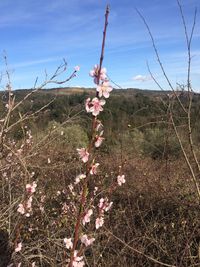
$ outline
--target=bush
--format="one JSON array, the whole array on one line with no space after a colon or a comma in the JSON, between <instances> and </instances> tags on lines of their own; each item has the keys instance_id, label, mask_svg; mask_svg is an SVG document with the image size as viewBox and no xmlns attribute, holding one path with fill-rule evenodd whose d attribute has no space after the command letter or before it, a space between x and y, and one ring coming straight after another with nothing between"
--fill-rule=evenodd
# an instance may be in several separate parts
<instances>
[{"instance_id":1,"label":"bush","mask_svg":"<svg viewBox=\"0 0 200 267\"><path fill-rule=\"evenodd\" d=\"M145 154L149 155L154 159L160 158L175 157L179 156L181 149L180 151L180 146L176 137L169 132L165 129L159 128L155 128L153 129L147 129L145 132L145 136L144 134L145 139L143 143L143 150Z\"/></svg>"},{"instance_id":2,"label":"bush","mask_svg":"<svg viewBox=\"0 0 200 267\"><path fill-rule=\"evenodd\" d=\"M71 125L63 125L63 127L60 123L53 121L51 121L48 126L47 130L53 138L59 140L59 146L65 146L75 149L73 148L82 147L86 147L88 143L88 137L86 132L81 126L77 124Z\"/></svg>"},{"instance_id":3,"label":"bush","mask_svg":"<svg viewBox=\"0 0 200 267\"><path fill-rule=\"evenodd\" d=\"M149 128L142 132L137 129L136 129L131 133L131 137L133 140L133 145L135 149L138 153L142 153L146 156L149 156L154 159L172 157L176 157L180 155L180 151L181 151L179 143L175 136L173 135L165 129L159 128Z\"/></svg>"}]
</instances>

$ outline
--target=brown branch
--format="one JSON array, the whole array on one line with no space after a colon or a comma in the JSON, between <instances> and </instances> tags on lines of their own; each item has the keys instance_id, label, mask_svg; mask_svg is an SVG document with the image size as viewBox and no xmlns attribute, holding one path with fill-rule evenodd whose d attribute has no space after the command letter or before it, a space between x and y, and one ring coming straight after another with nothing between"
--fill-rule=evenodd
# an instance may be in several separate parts
<instances>
[{"instance_id":1,"label":"brown branch","mask_svg":"<svg viewBox=\"0 0 200 267\"><path fill-rule=\"evenodd\" d=\"M97 84L99 84L100 80L101 69L102 67L104 56L104 50L105 46L106 34L108 23L108 18L110 10L109 9L109 5L107 5L106 10L105 17L105 21L103 33L103 40L102 42L101 53L99 67L97 79ZM98 96L98 91L97 93L97 98Z\"/></svg>"},{"instance_id":2,"label":"brown branch","mask_svg":"<svg viewBox=\"0 0 200 267\"><path fill-rule=\"evenodd\" d=\"M75 252L79 238L79 234L81 223L82 218L84 214L84 208L86 201L89 175L90 165L91 160L88 160L88 162L86 165L86 177L84 182L83 187L81 198L80 205L76 221L75 228L74 236L73 245L70 255L70 261L68 267L72 267L73 265L74 252ZM105 46L106 34L108 23L109 10L109 6L106 7L105 20L103 35L103 38L101 51L100 62L98 72L97 80L97 84L99 84L100 79L100 75L104 57L104 50ZM90 155L90 159L91 157L91 153L90 153L93 147L94 143L95 132L96 122L96 118L97 117L93 116L92 127L92 136L91 141L89 145L88 151ZM98 91L96 96L98 97Z\"/></svg>"},{"instance_id":3,"label":"brown branch","mask_svg":"<svg viewBox=\"0 0 200 267\"><path fill-rule=\"evenodd\" d=\"M169 267L176 267L178 266L167 264L168 263L164 263L152 257L145 254L144 252L140 251L139 250L134 248L125 242L120 238L115 235L108 229L104 226L103 226L106 231L113 237L117 240L125 246L123 247L127 247L128 248L134 252L143 256L153 262L162 266Z\"/></svg>"},{"instance_id":4,"label":"brown branch","mask_svg":"<svg viewBox=\"0 0 200 267\"><path fill-rule=\"evenodd\" d=\"M147 29L148 32L151 39L152 44L153 46L154 52L155 52L158 63L167 82L172 91L176 98L179 104L184 112L187 113L187 111L180 100L172 84L169 79L162 62L160 58L158 50L156 45L155 42L153 35L149 27L149 26L144 17L137 8L136 11L142 20Z\"/></svg>"}]
</instances>

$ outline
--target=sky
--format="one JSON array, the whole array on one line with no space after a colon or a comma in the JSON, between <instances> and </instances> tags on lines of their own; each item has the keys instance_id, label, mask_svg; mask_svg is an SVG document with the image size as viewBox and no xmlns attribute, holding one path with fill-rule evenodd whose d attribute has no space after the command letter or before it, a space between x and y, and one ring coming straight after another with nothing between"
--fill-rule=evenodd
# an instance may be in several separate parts
<instances>
[{"instance_id":1,"label":"sky","mask_svg":"<svg viewBox=\"0 0 200 267\"><path fill-rule=\"evenodd\" d=\"M1 12L0 23L1 40L0 45L0 65L2 76L0 89L4 88L6 82L5 69L9 71L13 89L32 88L37 76L39 85L44 80L46 73L50 76L61 63L64 57L68 64L67 71L57 79L64 80L73 72L75 66L80 66L80 70L77 76L64 85L67 86L95 87L88 73L99 61L103 32L105 8L109 4L110 10L105 49L105 54L103 66L106 67L110 79L123 88L159 89L151 78L147 66L147 61L153 75L164 89L169 88L163 76L155 55L150 37L144 24L136 11L136 7L145 18L151 30L165 70L174 87L178 84L186 84L187 72L187 51L183 25L176 0L97 0L0 0L0 8ZM200 92L200 11L197 15L196 23L191 50L192 58L191 78L194 91ZM189 32L190 31L194 16L195 7L200 10L200 0L180 0ZM9 66L5 67L4 54L6 54Z\"/></svg>"}]
</instances>

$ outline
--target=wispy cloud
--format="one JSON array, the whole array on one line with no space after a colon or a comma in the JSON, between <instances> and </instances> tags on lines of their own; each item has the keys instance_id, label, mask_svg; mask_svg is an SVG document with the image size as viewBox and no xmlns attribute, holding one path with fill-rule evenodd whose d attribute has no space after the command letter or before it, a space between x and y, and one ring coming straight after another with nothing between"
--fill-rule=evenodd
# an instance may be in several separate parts
<instances>
[{"instance_id":1,"label":"wispy cloud","mask_svg":"<svg viewBox=\"0 0 200 267\"><path fill-rule=\"evenodd\" d=\"M134 76L132 79L135 81L144 82L148 81L152 79L150 75L139 75L141 74Z\"/></svg>"}]
</instances>

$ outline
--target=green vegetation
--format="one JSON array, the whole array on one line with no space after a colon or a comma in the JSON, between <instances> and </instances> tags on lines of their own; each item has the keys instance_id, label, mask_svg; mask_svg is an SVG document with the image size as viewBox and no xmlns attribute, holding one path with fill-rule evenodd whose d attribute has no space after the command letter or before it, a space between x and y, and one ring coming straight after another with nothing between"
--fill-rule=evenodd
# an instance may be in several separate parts
<instances>
[{"instance_id":1,"label":"green vegetation","mask_svg":"<svg viewBox=\"0 0 200 267\"><path fill-rule=\"evenodd\" d=\"M107 185L115 183L119 168L122 168L126 178L126 183L116 191L109 193L109 198L113 203L112 212L106 216L105 225L98 233L94 245L86 249L87 266L111 267L160 266L154 260L173 266L190 267L199 265L199 250L200 234L199 205L191 175L184 160L181 148L171 123L168 108L168 99L165 93L157 91L144 91L136 89L126 89L113 92L100 116L104 126L104 134L105 140L97 150L95 157L96 162L100 163L101 168L91 180L90 187L102 187L102 192L106 191ZM77 153L76 148L86 147L91 134L91 118L85 111L84 104L86 97L92 97L96 94L93 89L88 89L75 91L68 88L60 89L42 90L31 95L20 108L16 109L10 117L10 125L24 116L28 116L28 120L23 120L13 127L6 137L7 146L3 149L0 172L1 178L1 188L2 210L10 206L9 190L12 188L14 226L19 217L16 213L22 191L27 182L27 174L33 174L40 190L36 190L33 201L34 211L34 220L23 219L25 223L21 225L21 241L31 246L23 248L27 255L16 254L14 259L28 267L33 260L39 265L47 267L62 266L63 248L63 238L70 236L73 231L74 219L74 210L67 211L72 215L67 217L65 209L69 203L71 195L76 204L80 197L73 194L68 184L74 184L75 177L83 171ZM186 128L186 118L174 99L172 111L177 128L189 158L191 156ZM195 151L199 157L199 134L200 124L198 118L200 103L199 95L195 94L193 100L191 119ZM3 241L3 250L4 262L9 263L13 248L9 243L7 234L10 226L7 222L8 214L4 212L0 221L5 228L1 228L0 237ZM27 90L14 91L16 104L27 94ZM3 116L6 112L5 104L1 102L0 111ZM181 95L181 101L187 106L187 95ZM20 153L20 145L23 144L23 149ZM2 99L6 99L6 96L2 94ZM7 180L3 177L13 177ZM192 167L196 165L191 161ZM97 198L101 196L101 191Z\"/></svg>"},{"instance_id":2,"label":"green vegetation","mask_svg":"<svg viewBox=\"0 0 200 267\"><path fill-rule=\"evenodd\" d=\"M141 154L152 157L154 159L164 158L172 156L172 158L180 156L180 146L171 125L169 123L169 115L167 112L168 99L166 96L167 92L153 91L134 89L129 89L123 90L115 90L111 96L101 117L105 127L106 142L103 148L104 152L107 151L106 146L111 151L119 148L122 144L128 151ZM61 123L60 130L65 132L62 138L69 138L70 142L74 142L74 145L80 143L83 137L85 143L87 138L84 134L90 136L89 117L84 111L84 102L87 97L94 96L95 92L93 89L60 88L57 89L45 89L31 95L20 108L13 115L10 122L15 121L25 114L31 114L36 113L35 116L31 116L29 120L25 121L13 128L12 134L18 139L23 138L22 126L26 125L31 128L33 134L40 135L39 133L47 132L54 123L58 128ZM194 94L191 120L193 125L193 131L194 141L196 145L200 142L198 131L200 126L198 119L200 103L200 95ZM173 107L176 123L180 128L181 133L184 137L185 131L184 126L185 118L181 114L181 110L176 102ZM14 92L17 101L19 101L30 91L26 90L18 90ZM179 97L183 103L187 101L187 94L183 94ZM74 126L63 127L62 125L67 119ZM5 112L5 109L1 103L0 110L1 114ZM2 93L3 97L6 101L6 96ZM81 131L86 131L86 133L81 133ZM37 113L38 109L41 112Z\"/></svg>"}]
</instances>

